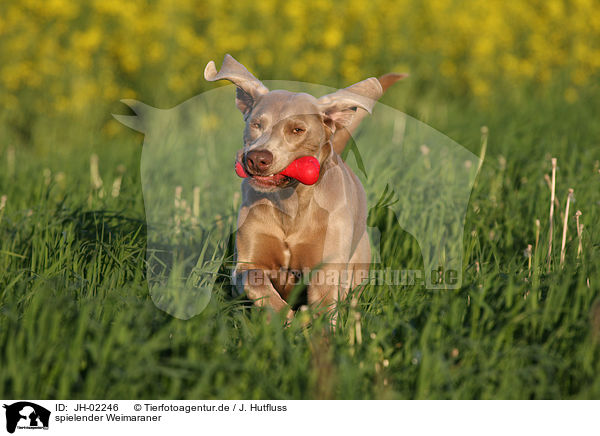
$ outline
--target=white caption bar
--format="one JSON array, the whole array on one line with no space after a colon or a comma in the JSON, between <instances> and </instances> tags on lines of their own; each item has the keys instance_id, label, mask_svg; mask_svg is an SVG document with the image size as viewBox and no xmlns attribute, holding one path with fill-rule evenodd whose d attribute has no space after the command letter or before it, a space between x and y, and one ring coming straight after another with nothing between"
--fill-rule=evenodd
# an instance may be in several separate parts
<instances>
[{"instance_id":1,"label":"white caption bar","mask_svg":"<svg viewBox=\"0 0 600 436\"><path fill-rule=\"evenodd\" d=\"M167 430L173 434L210 434L273 435L316 434L320 435L355 434L364 435L383 431L395 434L454 434L458 435L555 434L585 434L598 432L597 417L599 401L201 401L114 401L76 400L56 401L34 400L1 400L4 408L0 414L0 434L31 435L87 435L126 434L163 435ZM46 430L41 433L34 430Z\"/></svg>"}]
</instances>

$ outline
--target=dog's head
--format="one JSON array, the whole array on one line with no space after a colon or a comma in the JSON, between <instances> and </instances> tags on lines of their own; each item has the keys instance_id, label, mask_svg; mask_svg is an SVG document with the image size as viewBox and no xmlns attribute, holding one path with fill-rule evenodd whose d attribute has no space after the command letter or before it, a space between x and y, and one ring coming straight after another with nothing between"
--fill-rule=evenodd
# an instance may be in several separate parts
<instances>
[{"instance_id":1,"label":"dog's head","mask_svg":"<svg viewBox=\"0 0 600 436\"><path fill-rule=\"evenodd\" d=\"M331 140L335 131L350 124L358 108L371 112L372 108L383 92L380 82L375 78L370 78L338 91L318 98L305 93L295 93L283 90L270 90L230 55L226 55L221 70L217 71L213 61L209 62L204 73L205 79L211 81L227 79L236 85L236 105L243 115L246 124L243 137L244 147L238 153L237 158L250 178L250 182L254 188L263 191L270 191L295 183L294 180L280 174L292 161L305 156L312 156L318 159L321 164L332 153Z\"/></svg>"}]
</instances>

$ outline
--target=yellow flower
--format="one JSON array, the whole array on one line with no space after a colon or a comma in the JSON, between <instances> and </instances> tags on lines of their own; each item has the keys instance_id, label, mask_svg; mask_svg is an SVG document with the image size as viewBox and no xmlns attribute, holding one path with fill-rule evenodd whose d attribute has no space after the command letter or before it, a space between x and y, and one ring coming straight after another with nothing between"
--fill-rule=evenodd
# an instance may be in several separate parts
<instances>
[{"instance_id":1,"label":"yellow flower","mask_svg":"<svg viewBox=\"0 0 600 436\"><path fill-rule=\"evenodd\" d=\"M323 33L323 40L325 47L329 48L333 48L338 46L342 39L342 34L339 28L335 27L331 27Z\"/></svg>"}]
</instances>

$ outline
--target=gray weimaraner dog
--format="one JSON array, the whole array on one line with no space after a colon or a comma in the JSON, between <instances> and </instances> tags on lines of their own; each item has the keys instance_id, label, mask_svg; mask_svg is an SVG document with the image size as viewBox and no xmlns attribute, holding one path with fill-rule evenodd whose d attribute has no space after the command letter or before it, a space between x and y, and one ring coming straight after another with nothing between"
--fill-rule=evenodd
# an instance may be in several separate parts
<instances>
[{"instance_id":1,"label":"gray weimaraner dog","mask_svg":"<svg viewBox=\"0 0 600 436\"><path fill-rule=\"evenodd\" d=\"M348 292L367 278L371 255L369 240L366 229L367 209L365 192L359 180L340 156L353 130L372 109L387 87L405 75L388 74L378 79L372 77L328 95L317 98L305 93L295 93L284 90L270 90L230 55L226 55L221 70L217 71L213 60L207 64L204 74L207 81L228 80L237 86L235 102L246 123L243 136L244 146L237 154L237 162L247 176L242 183L242 202L238 217L236 240L236 265L233 275L238 288L258 305L282 311L290 318L294 314L288 303L292 289L302 277L306 279L308 304L331 311L338 300L344 299ZM317 159L320 167L318 179L314 184L306 185L293 178L279 174L291 163L307 155Z\"/></svg>"}]
</instances>

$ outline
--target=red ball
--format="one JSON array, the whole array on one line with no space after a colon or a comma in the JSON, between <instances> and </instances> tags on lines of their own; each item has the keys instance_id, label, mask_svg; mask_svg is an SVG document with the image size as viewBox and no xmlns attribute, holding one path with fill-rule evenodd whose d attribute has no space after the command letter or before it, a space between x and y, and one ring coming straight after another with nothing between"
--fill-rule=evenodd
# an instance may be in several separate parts
<instances>
[{"instance_id":1,"label":"red ball","mask_svg":"<svg viewBox=\"0 0 600 436\"><path fill-rule=\"evenodd\" d=\"M242 178L247 178L248 176L243 167L239 161L236 161L235 166L235 171L238 176Z\"/></svg>"},{"instance_id":2,"label":"red ball","mask_svg":"<svg viewBox=\"0 0 600 436\"><path fill-rule=\"evenodd\" d=\"M317 182L320 174L320 166L319 162L315 157L309 156L305 156L295 160L286 167L280 174L288 177L293 178L306 185L311 185ZM242 178L247 178L248 175L239 161L236 161L235 166L235 171L238 176Z\"/></svg>"},{"instance_id":3,"label":"red ball","mask_svg":"<svg viewBox=\"0 0 600 436\"><path fill-rule=\"evenodd\" d=\"M304 156L293 161L285 170L280 173L283 175L293 178L306 185L312 185L318 181L320 170L320 165L318 160L312 156Z\"/></svg>"}]
</instances>

